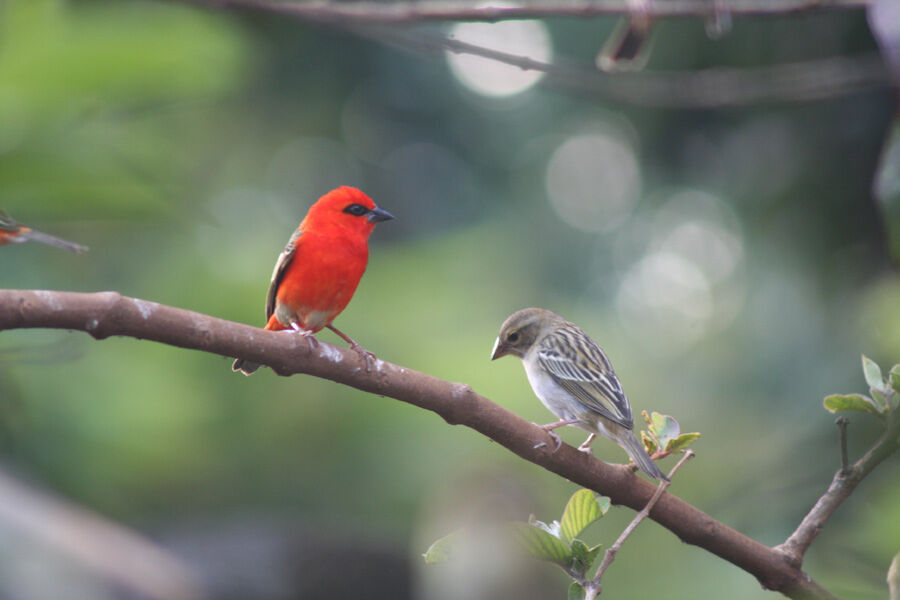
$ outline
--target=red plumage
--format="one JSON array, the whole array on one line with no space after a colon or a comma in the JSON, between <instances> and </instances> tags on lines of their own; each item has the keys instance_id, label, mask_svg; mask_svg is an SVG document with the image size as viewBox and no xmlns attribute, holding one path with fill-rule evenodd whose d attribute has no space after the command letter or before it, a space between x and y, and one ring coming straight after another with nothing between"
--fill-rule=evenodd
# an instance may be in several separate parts
<instances>
[{"instance_id":1,"label":"red plumage","mask_svg":"<svg viewBox=\"0 0 900 600\"><path fill-rule=\"evenodd\" d=\"M266 304L266 330L294 329L307 337L328 326L356 349L362 351L358 344L331 325L334 318L344 310L351 299L367 266L368 256L368 239L378 222L394 218L388 212L378 208L372 200L359 189L343 186L326 194L313 204L279 257L273 273ZM237 359L232 368L249 374L255 371L260 365Z\"/></svg>"}]
</instances>

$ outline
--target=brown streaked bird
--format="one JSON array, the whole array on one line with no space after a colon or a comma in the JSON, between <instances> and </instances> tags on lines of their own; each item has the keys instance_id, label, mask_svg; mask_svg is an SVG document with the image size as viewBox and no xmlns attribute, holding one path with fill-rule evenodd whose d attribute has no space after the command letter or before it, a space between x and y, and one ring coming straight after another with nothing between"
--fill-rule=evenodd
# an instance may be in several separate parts
<instances>
[{"instance_id":1,"label":"brown streaked bird","mask_svg":"<svg viewBox=\"0 0 900 600\"><path fill-rule=\"evenodd\" d=\"M641 470L651 477L662 480L669 480L648 455L633 431L632 411L621 384L609 360L599 345L575 324L548 310L537 308L526 308L513 313L502 325L491 356L493 360L509 354L521 358L531 387L543 404L561 420L541 427L553 436L559 449L562 440L551 430L571 424L591 434L578 449L590 453L590 445L598 434L614 441L622 447Z\"/></svg>"}]
</instances>

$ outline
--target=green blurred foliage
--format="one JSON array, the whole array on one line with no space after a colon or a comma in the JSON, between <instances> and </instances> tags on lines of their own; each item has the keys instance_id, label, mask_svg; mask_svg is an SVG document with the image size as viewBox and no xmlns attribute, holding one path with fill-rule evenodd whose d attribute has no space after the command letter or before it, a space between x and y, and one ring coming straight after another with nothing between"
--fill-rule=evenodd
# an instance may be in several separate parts
<instances>
[{"instance_id":1,"label":"green blurred foliage","mask_svg":"<svg viewBox=\"0 0 900 600\"><path fill-rule=\"evenodd\" d=\"M11 288L106 289L261 326L270 269L291 231L317 196L338 184L358 185L397 217L374 232L369 269L338 326L385 360L461 382L536 423L551 421L514 360L489 362L490 346L504 317L525 305L545 306L580 324L607 349L635 409L672 414L684 430L704 433L671 491L765 544L779 543L789 534L840 465L833 419L820 405L825 394L864 392L857 365L861 352L888 366L900 358L900 283L888 262L880 213L869 192L892 107L886 91L876 91L815 103L715 111L664 111L622 107L543 86L506 100L479 97L456 82L442 61L281 18L200 10L169 2L8 0L0 8L0 206L27 225L91 246L81 257L33 244L0 247L0 285ZM279 378L266 369L247 379L231 373L229 359L126 339L97 342L77 333L11 330L0 335L0 446L3 461L107 516L184 546L191 526L215 531L243 516L303 523L328 539L374 540L405 553L416 566L429 543L466 520L459 506L504 507L510 520L560 512L572 485L521 461L475 433L408 406L305 376ZM722 41L708 41L699 22L684 20L660 25L649 69L758 64L872 50L862 16L827 14L808 18L740 20ZM898 460L893 456L842 508L809 553L808 571L846 598L883 598L884 573L898 547ZM770 597L747 575L650 524L639 528L603 581L616 598L714 598L727 588L732 599ZM568 139L610 130L638 160L640 188L620 221L598 229L573 227L548 200L547 167ZM557 54L591 60L613 20L548 22ZM879 431L864 415L850 424L851 456L856 456ZM620 531L632 516L617 508L604 517L604 531ZM437 598L430 574L422 564L415 583L422 597ZM628 460L615 445L598 443L594 452L606 461ZM566 580L549 568L538 575L562 596ZM582 441L579 431L560 432L568 444ZM575 172L604 171L602 160Z\"/></svg>"}]
</instances>

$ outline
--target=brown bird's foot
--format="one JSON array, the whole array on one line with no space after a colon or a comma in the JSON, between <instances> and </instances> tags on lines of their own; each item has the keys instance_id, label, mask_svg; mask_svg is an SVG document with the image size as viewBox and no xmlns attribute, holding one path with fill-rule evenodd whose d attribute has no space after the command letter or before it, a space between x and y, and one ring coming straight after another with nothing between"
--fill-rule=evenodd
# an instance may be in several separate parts
<instances>
[{"instance_id":1,"label":"brown bird's foot","mask_svg":"<svg viewBox=\"0 0 900 600\"><path fill-rule=\"evenodd\" d=\"M587 454L593 456L591 445L593 441L596 437L597 434L591 433L587 439L576 449Z\"/></svg>"},{"instance_id":2,"label":"brown bird's foot","mask_svg":"<svg viewBox=\"0 0 900 600\"><path fill-rule=\"evenodd\" d=\"M548 434L554 442L555 445L552 452L558 451L562 444L562 441L559 435L552 431L547 430ZM547 442L540 442L532 447L536 449L542 448L547 446Z\"/></svg>"},{"instance_id":3,"label":"brown bird's foot","mask_svg":"<svg viewBox=\"0 0 900 600\"><path fill-rule=\"evenodd\" d=\"M330 323L327 327L335 333L350 345L351 349L358 353L366 361L366 373L371 372L373 363L376 358L374 354L364 348L358 343L332 325Z\"/></svg>"},{"instance_id":4,"label":"brown bird's foot","mask_svg":"<svg viewBox=\"0 0 900 600\"><path fill-rule=\"evenodd\" d=\"M560 427L573 424L578 422L577 419L565 419L556 422L544 425L537 425L542 429L549 434L555 443L555 447L552 452L558 451L562 444L562 440L553 430ZM545 447L547 443L540 443L534 446L536 448Z\"/></svg>"}]
</instances>

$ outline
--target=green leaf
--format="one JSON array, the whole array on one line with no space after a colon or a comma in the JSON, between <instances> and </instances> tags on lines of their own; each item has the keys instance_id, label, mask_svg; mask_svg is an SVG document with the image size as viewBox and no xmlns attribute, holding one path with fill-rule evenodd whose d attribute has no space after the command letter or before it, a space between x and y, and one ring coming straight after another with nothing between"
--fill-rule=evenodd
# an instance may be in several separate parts
<instances>
[{"instance_id":1,"label":"green leaf","mask_svg":"<svg viewBox=\"0 0 900 600\"><path fill-rule=\"evenodd\" d=\"M848 394L844 395L832 395L826 396L823 403L825 408L833 413L845 411L850 411L865 412L879 417L883 416L882 411L873 400L860 394Z\"/></svg>"},{"instance_id":2,"label":"green leaf","mask_svg":"<svg viewBox=\"0 0 900 600\"><path fill-rule=\"evenodd\" d=\"M680 427L677 421L671 416L661 414L657 412L652 412L651 417L652 424L651 426L653 431L660 440L674 438L680 433Z\"/></svg>"},{"instance_id":3,"label":"green leaf","mask_svg":"<svg viewBox=\"0 0 900 600\"><path fill-rule=\"evenodd\" d=\"M647 432L642 429L640 433L641 437L641 441L648 455L652 455L658 451L658 446L656 440Z\"/></svg>"},{"instance_id":4,"label":"green leaf","mask_svg":"<svg viewBox=\"0 0 900 600\"><path fill-rule=\"evenodd\" d=\"M534 557L554 563L564 568L568 568L572 561L573 557L572 551L563 541L544 530L529 523L517 522L512 524L514 536L519 545Z\"/></svg>"},{"instance_id":5,"label":"green leaf","mask_svg":"<svg viewBox=\"0 0 900 600\"><path fill-rule=\"evenodd\" d=\"M669 441L665 449L668 452L674 452L685 448L702 436L700 432L693 432L691 433L684 433Z\"/></svg>"},{"instance_id":6,"label":"green leaf","mask_svg":"<svg viewBox=\"0 0 900 600\"><path fill-rule=\"evenodd\" d=\"M661 414L657 412L653 412L650 416L651 423L649 433L657 442L660 450L666 449L672 440L676 439L680 433L680 426L676 419L670 416Z\"/></svg>"},{"instance_id":7,"label":"green leaf","mask_svg":"<svg viewBox=\"0 0 900 600\"><path fill-rule=\"evenodd\" d=\"M611 498L604 496L597 496L596 501L601 510L604 515L608 512L611 507Z\"/></svg>"},{"instance_id":8,"label":"green leaf","mask_svg":"<svg viewBox=\"0 0 900 600\"><path fill-rule=\"evenodd\" d=\"M560 523L562 534L566 540L573 540L592 523L603 516L606 512L597 500L597 493L587 489L581 489L573 494L567 504Z\"/></svg>"},{"instance_id":9,"label":"green leaf","mask_svg":"<svg viewBox=\"0 0 900 600\"><path fill-rule=\"evenodd\" d=\"M877 363L876 363L864 355L862 355L862 362L865 378L867 383L872 390L877 390L882 392L886 391L886 385L880 368Z\"/></svg>"},{"instance_id":10,"label":"green leaf","mask_svg":"<svg viewBox=\"0 0 900 600\"><path fill-rule=\"evenodd\" d=\"M587 546L582 540L574 539L571 544L574 560L573 568L583 576L591 567L596 559L602 548L602 544L598 544L592 548Z\"/></svg>"},{"instance_id":11,"label":"green leaf","mask_svg":"<svg viewBox=\"0 0 900 600\"><path fill-rule=\"evenodd\" d=\"M891 369L889 373L890 384L893 389L895 393L900 394L900 364L895 364Z\"/></svg>"},{"instance_id":12,"label":"green leaf","mask_svg":"<svg viewBox=\"0 0 900 600\"><path fill-rule=\"evenodd\" d=\"M454 549L462 535L462 530L457 530L435 541L422 556L427 564L437 564L447 562L452 556Z\"/></svg>"},{"instance_id":13,"label":"green leaf","mask_svg":"<svg viewBox=\"0 0 900 600\"><path fill-rule=\"evenodd\" d=\"M567 600L585 600L585 591L583 586L577 582L573 582L569 587L568 591Z\"/></svg>"}]
</instances>

